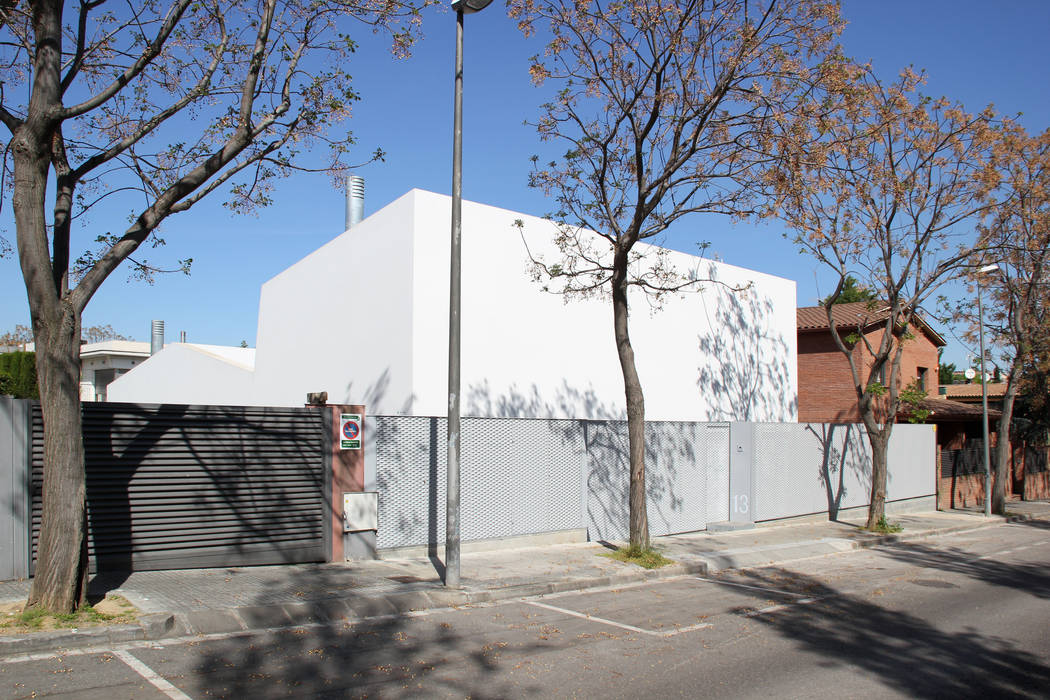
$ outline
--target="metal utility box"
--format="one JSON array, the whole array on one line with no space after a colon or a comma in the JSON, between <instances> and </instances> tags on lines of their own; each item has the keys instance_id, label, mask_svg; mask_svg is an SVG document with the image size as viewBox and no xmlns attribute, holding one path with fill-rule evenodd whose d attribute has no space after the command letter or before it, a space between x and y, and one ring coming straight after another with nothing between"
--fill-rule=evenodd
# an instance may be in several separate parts
<instances>
[{"instance_id":1,"label":"metal utility box","mask_svg":"<svg viewBox=\"0 0 1050 700\"><path fill-rule=\"evenodd\" d=\"M378 492L353 492L343 494L343 504L344 532L378 531Z\"/></svg>"}]
</instances>

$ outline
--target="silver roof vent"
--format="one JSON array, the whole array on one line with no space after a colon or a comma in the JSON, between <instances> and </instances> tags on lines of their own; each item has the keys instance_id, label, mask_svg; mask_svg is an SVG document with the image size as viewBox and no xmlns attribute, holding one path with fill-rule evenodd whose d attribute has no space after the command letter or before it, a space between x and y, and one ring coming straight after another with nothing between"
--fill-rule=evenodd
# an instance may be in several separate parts
<instances>
[{"instance_id":1,"label":"silver roof vent","mask_svg":"<svg viewBox=\"0 0 1050 700\"><path fill-rule=\"evenodd\" d=\"M157 353L164 347L164 336L165 332L164 328L165 324L163 320L153 320L151 323L151 347L150 352L151 356Z\"/></svg>"},{"instance_id":2,"label":"silver roof vent","mask_svg":"<svg viewBox=\"0 0 1050 700\"><path fill-rule=\"evenodd\" d=\"M351 175L346 178L345 184L346 186L346 199L345 230L348 230L358 223L363 219L364 203L364 178L356 175Z\"/></svg>"}]
</instances>

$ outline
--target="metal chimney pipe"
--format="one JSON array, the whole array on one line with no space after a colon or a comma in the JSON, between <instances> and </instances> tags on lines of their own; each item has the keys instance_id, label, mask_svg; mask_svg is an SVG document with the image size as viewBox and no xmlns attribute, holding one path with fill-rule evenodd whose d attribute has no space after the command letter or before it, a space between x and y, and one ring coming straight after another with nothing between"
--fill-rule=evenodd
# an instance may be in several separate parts
<instances>
[{"instance_id":1,"label":"metal chimney pipe","mask_svg":"<svg viewBox=\"0 0 1050 700\"><path fill-rule=\"evenodd\" d=\"M180 343L186 343L187 341L187 336L186 331L180 331L179 340Z\"/></svg>"},{"instance_id":2,"label":"metal chimney pipe","mask_svg":"<svg viewBox=\"0 0 1050 700\"><path fill-rule=\"evenodd\" d=\"M350 175L345 179L346 191L346 199L345 230L348 230L358 223L363 219L364 203L364 178L356 175Z\"/></svg>"},{"instance_id":3,"label":"metal chimney pipe","mask_svg":"<svg viewBox=\"0 0 1050 700\"><path fill-rule=\"evenodd\" d=\"M150 352L151 356L163 349L164 345L164 320L153 320L151 323L151 348Z\"/></svg>"}]
</instances>

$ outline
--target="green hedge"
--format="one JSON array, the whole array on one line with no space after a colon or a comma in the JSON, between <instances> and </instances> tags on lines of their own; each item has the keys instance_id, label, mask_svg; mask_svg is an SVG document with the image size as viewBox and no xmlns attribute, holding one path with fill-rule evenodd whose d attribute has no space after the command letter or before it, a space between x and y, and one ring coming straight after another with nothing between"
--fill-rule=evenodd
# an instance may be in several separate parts
<instances>
[{"instance_id":1,"label":"green hedge","mask_svg":"<svg viewBox=\"0 0 1050 700\"><path fill-rule=\"evenodd\" d=\"M12 352L10 353L0 353L0 394L13 396L17 398L39 398L35 360L35 352Z\"/></svg>"}]
</instances>

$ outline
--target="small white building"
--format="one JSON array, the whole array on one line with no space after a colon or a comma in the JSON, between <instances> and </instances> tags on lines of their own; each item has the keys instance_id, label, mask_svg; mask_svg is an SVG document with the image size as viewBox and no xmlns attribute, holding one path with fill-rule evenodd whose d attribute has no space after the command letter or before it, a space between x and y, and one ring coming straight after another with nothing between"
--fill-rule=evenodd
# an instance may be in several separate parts
<instances>
[{"instance_id":1,"label":"small white building","mask_svg":"<svg viewBox=\"0 0 1050 700\"><path fill-rule=\"evenodd\" d=\"M127 373L150 357L151 343L126 340L109 340L95 343L81 343L80 350L81 373L79 385L80 401L108 401L108 386L117 378ZM35 352L35 342L28 342L13 346L1 346L0 352Z\"/></svg>"},{"instance_id":2,"label":"small white building","mask_svg":"<svg viewBox=\"0 0 1050 700\"><path fill-rule=\"evenodd\" d=\"M254 391L254 367L255 349L187 343L170 343L137 368L133 378L129 375L112 385L108 400L119 401L204 405L251 405Z\"/></svg>"},{"instance_id":3,"label":"small white building","mask_svg":"<svg viewBox=\"0 0 1050 700\"><path fill-rule=\"evenodd\" d=\"M131 370L137 367L150 357L150 343L124 340L110 340L100 342L82 344L80 351L81 364L80 397L82 401L103 401L112 400L108 395L108 388L111 383Z\"/></svg>"},{"instance_id":4,"label":"small white building","mask_svg":"<svg viewBox=\"0 0 1050 700\"><path fill-rule=\"evenodd\" d=\"M445 415L447 403L447 378L450 197L413 189L262 285L253 372L246 358L214 365L207 372L190 365L190 356L165 350L110 386L109 399L122 401L275 405L301 405L309 392L327 391L330 403L364 403L372 414ZM624 389L613 338L611 303L601 298L567 302L531 279L523 236L533 254L554 256L554 224L544 219L481 204L464 201L462 280L462 414L470 416L606 418L624 416ZM797 417L795 282L671 250L667 257L680 271L719 281L668 299L655 311L641 292L631 297L631 332L649 420L716 420L795 421Z\"/></svg>"}]
</instances>

